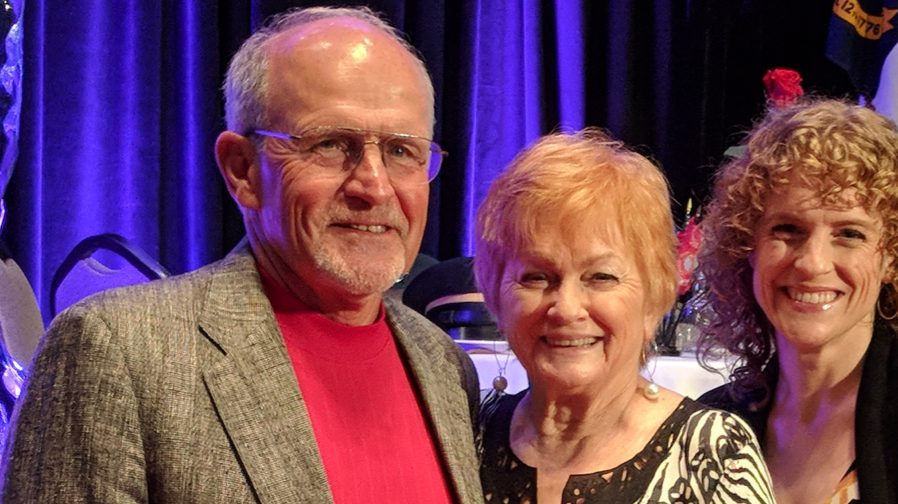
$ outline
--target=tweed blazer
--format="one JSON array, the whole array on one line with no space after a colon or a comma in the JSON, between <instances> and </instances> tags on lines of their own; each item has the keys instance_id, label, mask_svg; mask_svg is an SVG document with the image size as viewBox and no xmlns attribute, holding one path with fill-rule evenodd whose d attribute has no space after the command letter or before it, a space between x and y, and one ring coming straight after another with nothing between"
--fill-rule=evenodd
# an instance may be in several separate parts
<instances>
[{"instance_id":1,"label":"tweed blazer","mask_svg":"<svg viewBox=\"0 0 898 504\"><path fill-rule=\"evenodd\" d=\"M17 405L4 451L0 496L1 502L204 503L331 503L332 498L307 412L278 326L249 250L244 246L216 263L181 276L101 293L71 307L55 319L38 349L24 394ZM459 503L483 503L468 400L463 384L473 370L467 357L446 335L419 314L386 299L387 318L430 419L440 452Z\"/></svg>"}]
</instances>

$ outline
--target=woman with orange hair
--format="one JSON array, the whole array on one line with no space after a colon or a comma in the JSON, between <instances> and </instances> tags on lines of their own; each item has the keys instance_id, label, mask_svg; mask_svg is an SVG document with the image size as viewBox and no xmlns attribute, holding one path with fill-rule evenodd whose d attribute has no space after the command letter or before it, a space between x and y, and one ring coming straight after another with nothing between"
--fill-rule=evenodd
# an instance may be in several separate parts
<instances>
[{"instance_id":1,"label":"woman with orange hair","mask_svg":"<svg viewBox=\"0 0 898 504\"><path fill-rule=\"evenodd\" d=\"M548 135L517 156L492 186L477 214L478 239L475 260L475 275L490 311L528 375L530 387L518 394L501 396L496 402L484 405L481 423L484 435L481 475L487 502L542 503L772 502L768 476L755 438L748 426L735 415L707 408L639 376L660 319L674 302L676 287L676 246L667 182L656 165L595 129L577 133Z\"/></svg>"}]
</instances>

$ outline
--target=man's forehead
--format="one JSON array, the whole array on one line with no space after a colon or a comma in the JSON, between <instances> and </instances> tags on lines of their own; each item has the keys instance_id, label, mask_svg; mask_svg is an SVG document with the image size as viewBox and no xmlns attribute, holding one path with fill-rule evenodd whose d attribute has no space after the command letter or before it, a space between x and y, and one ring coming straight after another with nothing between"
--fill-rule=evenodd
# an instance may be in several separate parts
<instances>
[{"instance_id":1,"label":"man's forehead","mask_svg":"<svg viewBox=\"0 0 898 504\"><path fill-rule=\"evenodd\" d=\"M339 50L352 58L363 58L367 56L375 45L391 37L380 29L363 20L346 17L338 17L317 20L294 27L279 34L272 39L270 50L274 53L292 53L298 49L306 51L315 50L328 52Z\"/></svg>"},{"instance_id":2,"label":"man's forehead","mask_svg":"<svg viewBox=\"0 0 898 504\"><path fill-rule=\"evenodd\" d=\"M273 123L283 122L298 130L310 125L335 124L403 132L429 137L432 133L433 111L433 90L427 73L412 52L391 34L376 26L357 18L339 17L319 20L292 28L273 39L269 48L268 83L268 120ZM394 110L393 114L375 112L375 108L382 112ZM347 122L346 114L357 120Z\"/></svg>"}]
</instances>

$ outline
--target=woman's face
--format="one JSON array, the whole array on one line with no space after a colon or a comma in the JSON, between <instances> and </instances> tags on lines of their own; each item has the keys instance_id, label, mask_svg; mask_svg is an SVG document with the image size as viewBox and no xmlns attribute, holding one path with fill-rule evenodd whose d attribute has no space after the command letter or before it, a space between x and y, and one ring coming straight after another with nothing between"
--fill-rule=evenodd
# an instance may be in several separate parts
<instances>
[{"instance_id":1,"label":"woman's face","mask_svg":"<svg viewBox=\"0 0 898 504\"><path fill-rule=\"evenodd\" d=\"M882 221L855 204L852 191L846 191L843 200L847 204L838 206L824 205L814 191L800 184L791 184L785 189L774 193L768 198L767 207L755 230L755 247L750 259L753 270L753 291L756 299L776 331L778 344L788 344L799 352L817 352L826 347L832 355L852 355L865 348L870 340L876 302L888 265L888 260L881 251Z\"/></svg>"},{"instance_id":2,"label":"woman's face","mask_svg":"<svg viewBox=\"0 0 898 504\"><path fill-rule=\"evenodd\" d=\"M631 252L614 225L598 231L594 228L582 228L575 233L561 233L553 226L545 226L530 245L508 260L499 284L498 322L512 349L528 373L532 386L564 391L597 390L607 386L616 389L637 379L643 345L652 336L656 317L648 314L645 286Z\"/></svg>"}]
</instances>

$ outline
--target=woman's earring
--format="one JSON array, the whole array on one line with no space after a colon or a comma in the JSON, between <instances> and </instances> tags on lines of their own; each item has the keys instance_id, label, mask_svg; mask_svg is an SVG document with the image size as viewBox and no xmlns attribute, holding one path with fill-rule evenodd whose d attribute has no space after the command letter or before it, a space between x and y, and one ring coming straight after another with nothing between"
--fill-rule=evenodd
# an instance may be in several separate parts
<instances>
[{"instance_id":1,"label":"woman's earring","mask_svg":"<svg viewBox=\"0 0 898 504\"><path fill-rule=\"evenodd\" d=\"M894 304L891 300L891 292L887 293L883 292L878 298L876 304L876 309L879 315L885 320L890 321L896 319L898 316L898 307L893 307L893 313L888 316L883 312L882 306L882 302L884 298L889 300L884 304ZM890 286L887 284L882 287L882 291L890 290Z\"/></svg>"},{"instance_id":2,"label":"woman's earring","mask_svg":"<svg viewBox=\"0 0 898 504\"><path fill-rule=\"evenodd\" d=\"M492 385L495 390L499 392L504 392L508 386L507 380L502 374L503 370L500 369L499 375L494 378L492 382Z\"/></svg>"},{"instance_id":3,"label":"woman's earring","mask_svg":"<svg viewBox=\"0 0 898 504\"><path fill-rule=\"evenodd\" d=\"M656 401L660 395L660 387L654 382L653 375L653 370L649 371L648 382L642 389L642 392L645 398L651 401ZM644 346L642 353L642 360L647 370L648 368L648 360L647 353Z\"/></svg>"},{"instance_id":4,"label":"woman's earring","mask_svg":"<svg viewBox=\"0 0 898 504\"><path fill-rule=\"evenodd\" d=\"M660 395L660 389L658 385L650 379L649 383L643 388L643 394L645 398L651 401L657 400Z\"/></svg>"}]
</instances>

